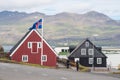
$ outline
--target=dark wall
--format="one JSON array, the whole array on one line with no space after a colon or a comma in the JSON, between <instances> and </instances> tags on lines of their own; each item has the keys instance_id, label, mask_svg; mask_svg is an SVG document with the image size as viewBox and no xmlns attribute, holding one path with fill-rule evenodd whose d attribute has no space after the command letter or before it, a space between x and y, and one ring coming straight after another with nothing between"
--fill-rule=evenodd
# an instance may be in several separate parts
<instances>
[{"instance_id":1,"label":"dark wall","mask_svg":"<svg viewBox=\"0 0 120 80\"><path fill-rule=\"evenodd\" d=\"M106 58L102 58L102 64L97 64L97 58L94 58L94 66L93 64L89 64L88 57L84 57L79 59L80 60L79 63L80 64L87 67L93 67L91 66L98 67L106 67ZM74 58L72 57L67 58L71 61L74 61Z\"/></svg>"}]
</instances>

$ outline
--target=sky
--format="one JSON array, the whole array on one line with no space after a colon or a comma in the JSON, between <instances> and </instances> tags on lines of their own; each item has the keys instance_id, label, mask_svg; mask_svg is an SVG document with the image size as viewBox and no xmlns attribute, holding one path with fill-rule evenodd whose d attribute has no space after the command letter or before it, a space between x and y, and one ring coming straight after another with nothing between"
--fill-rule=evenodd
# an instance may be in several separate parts
<instances>
[{"instance_id":1,"label":"sky","mask_svg":"<svg viewBox=\"0 0 120 80\"><path fill-rule=\"evenodd\" d=\"M76 13L81 14L91 11L97 11L101 13L103 13L107 15L113 19L118 20L120 20L120 0L0 0L0 11L8 10L9 11L14 11L25 12L29 13L34 12L39 12L44 13L48 15L54 15L58 13L65 12Z\"/></svg>"}]
</instances>

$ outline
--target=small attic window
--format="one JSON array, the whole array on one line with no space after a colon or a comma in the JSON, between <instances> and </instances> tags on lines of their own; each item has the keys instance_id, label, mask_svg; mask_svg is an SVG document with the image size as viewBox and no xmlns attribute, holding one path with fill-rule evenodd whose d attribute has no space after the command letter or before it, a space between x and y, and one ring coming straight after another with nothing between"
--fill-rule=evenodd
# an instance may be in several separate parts
<instances>
[{"instance_id":1,"label":"small attic window","mask_svg":"<svg viewBox=\"0 0 120 80\"><path fill-rule=\"evenodd\" d=\"M88 47L89 47L89 42L85 42L85 46Z\"/></svg>"}]
</instances>

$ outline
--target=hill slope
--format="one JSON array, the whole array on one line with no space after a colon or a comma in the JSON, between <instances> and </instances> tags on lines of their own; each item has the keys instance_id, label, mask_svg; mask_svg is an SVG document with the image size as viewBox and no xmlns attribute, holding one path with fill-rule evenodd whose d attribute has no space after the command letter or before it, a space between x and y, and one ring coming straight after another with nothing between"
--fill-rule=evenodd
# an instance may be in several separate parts
<instances>
[{"instance_id":1,"label":"hill slope","mask_svg":"<svg viewBox=\"0 0 120 80\"><path fill-rule=\"evenodd\" d=\"M98 45L120 45L119 38L120 40L120 32L119 34L120 26L120 21L116 21L101 13L93 11L84 14L66 13L61 13L54 15L46 15L42 13L38 13L38 12L27 14L29 13L20 12L2 11L4 12L0 12L0 35L1 39L0 40L1 44L15 44L27 31L32 25L35 22L41 18L45 19L44 20L44 37L48 40L50 44L54 45L58 44L60 45L67 42L67 43L71 44L73 43L77 43L81 40L85 38L90 38L90 39L95 41L96 44L96 41Z\"/></svg>"}]
</instances>

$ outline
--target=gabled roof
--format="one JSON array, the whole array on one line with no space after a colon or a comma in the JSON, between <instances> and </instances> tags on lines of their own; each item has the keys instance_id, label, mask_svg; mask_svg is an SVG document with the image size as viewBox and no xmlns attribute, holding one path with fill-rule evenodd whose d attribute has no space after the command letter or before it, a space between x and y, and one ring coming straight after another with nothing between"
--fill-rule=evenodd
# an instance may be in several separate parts
<instances>
[{"instance_id":1,"label":"gabled roof","mask_svg":"<svg viewBox=\"0 0 120 80\"><path fill-rule=\"evenodd\" d=\"M17 45L21 45L20 44L26 37L30 32L30 30L21 38L22 39L18 41L14 47L10 50L10 54L14 52L13 51L19 46Z\"/></svg>"},{"instance_id":2,"label":"gabled roof","mask_svg":"<svg viewBox=\"0 0 120 80\"><path fill-rule=\"evenodd\" d=\"M42 37L39 32L35 29L31 29L33 30L30 30L23 36L21 40L17 42L17 43L10 51L10 56L12 56L17 50L24 42L32 33L34 31L37 33L40 38L42 38ZM43 37L43 40L48 46L56 55L57 56L58 56L54 50L52 48L46 41Z\"/></svg>"},{"instance_id":3,"label":"gabled roof","mask_svg":"<svg viewBox=\"0 0 120 80\"><path fill-rule=\"evenodd\" d=\"M87 57L91 55L81 55L81 49L84 48L89 49L84 46L85 44L85 42L89 42L90 46L89 48L93 48L94 50L94 57L108 57L104 55L106 54L101 53L103 52L99 50L98 47L97 47L88 39L84 40L81 45L80 43L71 53L68 57Z\"/></svg>"}]
</instances>

